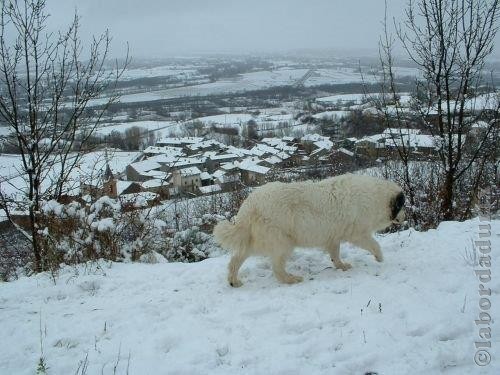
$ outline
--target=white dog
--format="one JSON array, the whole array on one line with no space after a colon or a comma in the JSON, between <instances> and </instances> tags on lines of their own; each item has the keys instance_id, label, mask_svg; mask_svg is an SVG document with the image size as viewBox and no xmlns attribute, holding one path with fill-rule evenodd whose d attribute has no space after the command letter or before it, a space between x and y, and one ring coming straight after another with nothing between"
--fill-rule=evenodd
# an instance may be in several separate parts
<instances>
[{"instance_id":1,"label":"white dog","mask_svg":"<svg viewBox=\"0 0 500 375\"><path fill-rule=\"evenodd\" d=\"M347 174L316 182L311 181L292 183L272 182L254 190L244 202L235 218L233 223L222 221L214 228L214 237L220 245L233 251L229 267L228 281L232 287L242 286L237 274L244 260L251 255L265 255L271 258L273 272L278 280L285 283L294 283L302 281L302 277L289 274L285 269L286 262L295 247L320 247L328 252L336 268L344 270L351 268L350 264L342 262L339 255L340 243L346 241L365 249L372 253L377 261L381 262L383 258L379 245L372 236L374 232L388 227L393 223L402 223L404 219L404 196L400 187L393 182L372 177Z\"/></svg>"}]
</instances>

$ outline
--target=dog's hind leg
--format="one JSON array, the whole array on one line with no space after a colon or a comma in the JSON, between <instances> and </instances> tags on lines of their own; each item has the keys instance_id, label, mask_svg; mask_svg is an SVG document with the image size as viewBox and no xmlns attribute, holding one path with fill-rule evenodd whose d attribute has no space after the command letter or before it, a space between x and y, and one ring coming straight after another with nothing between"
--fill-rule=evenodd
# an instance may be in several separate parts
<instances>
[{"instance_id":1,"label":"dog's hind leg","mask_svg":"<svg viewBox=\"0 0 500 375\"><path fill-rule=\"evenodd\" d=\"M239 287L243 285L241 281L238 278L238 273L241 266L248 256L249 256L248 251L244 250L243 251L235 251L233 254L228 267L228 280L229 284L233 287Z\"/></svg>"},{"instance_id":2,"label":"dog's hind leg","mask_svg":"<svg viewBox=\"0 0 500 375\"><path fill-rule=\"evenodd\" d=\"M332 261L334 265L337 269L341 269L344 271L348 270L348 269L352 268L351 264L350 264L346 262L342 262L340 258L340 242L338 241L334 241L328 245L327 250L330 255Z\"/></svg>"},{"instance_id":3,"label":"dog's hind leg","mask_svg":"<svg viewBox=\"0 0 500 375\"><path fill-rule=\"evenodd\" d=\"M280 282L290 284L297 283L303 281L303 277L291 274L286 271L286 262L290 254L293 250L293 246L282 243L279 248L274 248L273 251L271 261L272 259L272 266L273 272L275 276Z\"/></svg>"}]
</instances>

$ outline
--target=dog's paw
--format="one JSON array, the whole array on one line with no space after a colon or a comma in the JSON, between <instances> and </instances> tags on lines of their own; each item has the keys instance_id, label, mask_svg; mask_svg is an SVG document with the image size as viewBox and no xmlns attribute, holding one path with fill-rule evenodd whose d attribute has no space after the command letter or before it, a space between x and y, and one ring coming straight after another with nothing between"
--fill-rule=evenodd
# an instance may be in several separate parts
<instances>
[{"instance_id":1,"label":"dog's paw","mask_svg":"<svg viewBox=\"0 0 500 375\"><path fill-rule=\"evenodd\" d=\"M379 254L374 255L375 258L377 262L383 262L383 256L381 253Z\"/></svg>"},{"instance_id":2,"label":"dog's paw","mask_svg":"<svg viewBox=\"0 0 500 375\"><path fill-rule=\"evenodd\" d=\"M234 281L229 281L230 286L236 288L238 288L242 286L244 284L239 280L232 280Z\"/></svg>"},{"instance_id":3,"label":"dog's paw","mask_svg":"<svg viewBox=\"0 0 500 375\"><path fill-rule=\"evenodd\" d=\"M337 269L341 269L342 271L346 271L352 268L352 265L350 263L342 262L341 263L335 264L335 266Z\"/></svg>"},{"instance_id":4,"label":"dog's paw","mask_svg":"<svg viewBox=\"0 0 500 375\"><path fill-rule=\"evenodd\" d=\"M352 265L349 263L344 262L341 266L340 269L343 269L341 270L346 271L352 268Z\"/></svg>"},{"instance_id":5,"label":"dog's paw","mask_svg":"<svg viewBox=\"0 0 500 375\"><path fill-rule=\"evenodd\" d=\"M292 284L299 283L303 281L303 277L295 275L288 274L288 275L281 279L283 280L280 280L284 283L288 284Z\"/></svg>"}]
</instances>

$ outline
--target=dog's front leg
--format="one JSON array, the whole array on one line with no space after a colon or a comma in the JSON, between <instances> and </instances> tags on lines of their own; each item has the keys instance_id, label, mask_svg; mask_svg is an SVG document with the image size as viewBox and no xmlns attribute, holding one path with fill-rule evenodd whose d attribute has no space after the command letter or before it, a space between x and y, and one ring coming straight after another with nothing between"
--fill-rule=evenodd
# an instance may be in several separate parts
<instances>
[{"instance_id":1,"label":"dog's front leg","mask_svg":"<svg viewBox=\"0 0 500 375\"><path fill-rule=\"evenodd\" d=\"M375 259L379 262L383 262L383 257L380 246L376 240L370 235L367 235L360 238L356 239L356 241L353 241L353 244L367 250L374 255Z\"/></svg>"}]
</instances>

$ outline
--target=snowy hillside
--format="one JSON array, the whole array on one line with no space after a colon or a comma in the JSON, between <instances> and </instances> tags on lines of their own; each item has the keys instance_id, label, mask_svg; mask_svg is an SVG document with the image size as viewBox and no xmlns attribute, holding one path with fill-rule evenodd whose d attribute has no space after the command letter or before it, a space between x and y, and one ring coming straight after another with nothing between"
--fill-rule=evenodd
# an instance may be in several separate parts
<instances>
[{"instance_id":1,"label":"snowy hillside","mask_svg":"<svg viewBox=\"0 0 500 375\"><path fill-rule=\"evenodd\" d=\"M480 369L474 362L474 342L479 341L478 328L474 323L480 313L478 288L480 283L473 271L480 268L474 261L472 241L478 237L479 220L473 220L462 223L444 222L437 230L421 233L412 230L377 237L384 251L385 262L378 265L368 253L347 245L342 246L343 257L354 266L347 272L332 269L327 253L311 250L297 250L289 265L290 270L305 277L304 283L293 285L278 285L265 258L251 258L242 267L243 288L231 289L226 282L227 255L192 264L102 264L102 269L64 269L55 283L45 274L0 284L0 329L1 335L0 374L33 374L42 354L51 374L74 374L88 366L86 374L116 374L152 374L362 374L371 371L381 374L500 374L500 331L497 324L492 324L491 352L493 359L489 366ZM500 275L494 272L488 286L492 290L490 315L498 321L500 317ZM492 269L497 269L500 262L500 221L493 221L490 239L492 243Z\"/></svg>"}]
</instances>

